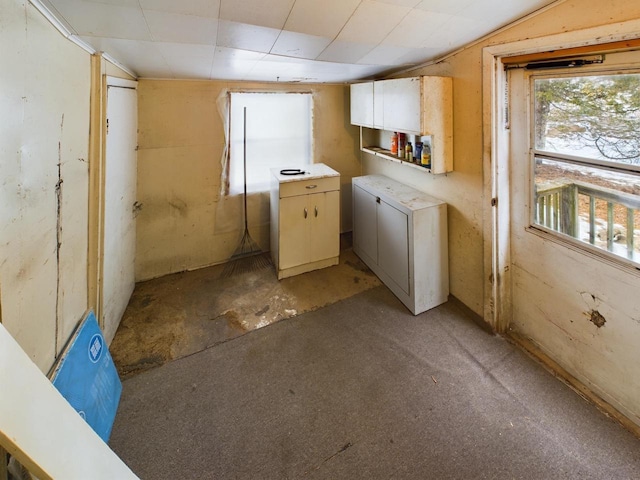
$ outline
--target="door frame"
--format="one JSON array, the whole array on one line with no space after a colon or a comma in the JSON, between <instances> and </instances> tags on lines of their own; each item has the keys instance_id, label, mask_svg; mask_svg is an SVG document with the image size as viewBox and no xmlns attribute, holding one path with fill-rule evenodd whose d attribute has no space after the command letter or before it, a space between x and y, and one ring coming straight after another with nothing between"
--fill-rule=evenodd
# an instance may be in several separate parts
<instances>
[{"instance_id":1,"label":"door frame","mask_svg":"<svg viewBox=\"0 0 640 480\"><path fill-rule=\"evenodd\" d=\"M485 47L482 54L483 100L483 179L484 299L484 320L498 332L508 331L512 317L511 302L510 213L511 209L509 192L510 184L510 171L508 83L503 61L509 57L580 47L593 46L640 38L640 20L632 20L611 25L607 25Z\"/></svg>"},{"instance_id":2,"label":"door frame","mask_svg":"<svg viewBox=\"0 0 640 480\"><path fill-rule=\"evenodd\" d=\"M87 293L88 297L87 301L88 309L93 309L100 327L104 331L103 310L103 288L105 195L106 134L107 124L107 95L109 86L132 88L137 88L137 81L111 76L106 74L105 60L100 52L91 56L91 95L90 118L90 143L89 148L90 156L89 179L89 229Z\"/></svg>"}]
</instances>

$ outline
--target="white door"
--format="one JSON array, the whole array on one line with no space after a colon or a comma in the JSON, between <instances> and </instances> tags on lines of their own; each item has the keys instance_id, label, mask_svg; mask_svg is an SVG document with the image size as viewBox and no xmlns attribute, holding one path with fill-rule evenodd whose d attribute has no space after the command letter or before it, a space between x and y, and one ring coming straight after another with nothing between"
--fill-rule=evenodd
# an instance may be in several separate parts
<instances>
[{"instance_id":1,"label":"white door","mask_svg":"<svg viewBox=\"0 0 640 480\"><path fill-rule=\"evenodd\" d=\"M134 289L134 270L136 235L136 225L133 211L136 195L137 149L137 93L134 82L124 82L113 79L118 85L108 85L107 98L107 123L104 198L104 231L101 325L107 342L111 342Z\"/></svg>"},{"instance_id":2,"label":"white door","mask_svg":"<svg viewBox=\"0 0 640 480\"><path fill-rule=\"evenodd\" d=\"M618 75L640 73L640 53L608 54L604 65L549 71L515 69L509 75L510 103L510 255L512 313L511 330L531 340L565 369L630 418L640 416L640 371L637 367L640 338L640 309L637 298L640 287L638 256L640 196L640 175L633 165L618 161L613 158L638 154L640 143L634 133L625 137L623 125L614 123L607 112L611 108L622 108L639 88L635 86L628 97L623 92L615 96L606 91ZM577 121L567 113L586 112L585 121ZM631 122L638 116L631 111L625 119ZM639 77L621 80L639 82Z\"/></svg>"}]
</instances>

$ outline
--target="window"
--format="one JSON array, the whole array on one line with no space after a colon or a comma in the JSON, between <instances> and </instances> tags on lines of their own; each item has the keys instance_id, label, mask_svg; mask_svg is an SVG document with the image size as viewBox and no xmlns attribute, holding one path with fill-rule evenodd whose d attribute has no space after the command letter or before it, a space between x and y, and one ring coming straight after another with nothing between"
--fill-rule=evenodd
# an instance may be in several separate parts
<instances>
[{"instance_id":1,"label":"window","mask_svg":"<svg viewBox=\"0 0 640 480\"><path fill-rule=\"evenodd\" d=\"M614 73L610 74L584 75L532 76L532 89L534 180L533 222L536 227L570 238L606 254L624 258L638 266L640 259L640 73Z\"/></svg>"},{"instance_id":2,"label":"window","mask_svg":"<svg viewBox=\"0 0 640 480\"><path fill-rule=\"evenodd\" d=\"M308 93L231 93L230 103L229 176L229 194L238 194L243 192L244 124L244 113L246 107L246 140L247 192L258 192L270 190L271 168L301 168L312 162L312 95Z\"/></svg>"}]
</instances>

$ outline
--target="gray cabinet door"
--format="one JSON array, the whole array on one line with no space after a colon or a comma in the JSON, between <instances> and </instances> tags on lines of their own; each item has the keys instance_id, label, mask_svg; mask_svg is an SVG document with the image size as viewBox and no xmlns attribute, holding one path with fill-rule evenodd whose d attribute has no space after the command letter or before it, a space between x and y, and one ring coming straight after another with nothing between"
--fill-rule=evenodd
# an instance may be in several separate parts
<instances>
[{"instance_id":1,"label":"gray cabinet door","mask_svg":"<svg viewBox=\"0 0 640 480\"><path fill-rule=\"evenodd\" d=\"M377 204L378 238L378 264L405 293L410 294L408 234L408 218L407 214L382 201Z\"/></svg>"},{"instance_id":2,"label":"gray cabinet door","mask_svg":"<svg viewBox=\"0 0 640 480\"><path fill-rule=\"evenodd\" d=\"M354 216L353 237L354 250L360 255L364 255L370 259L373 263L377 263L378 255L376 197L355 185L353 189L354 209Z\"/></svg>"}]
</instances>

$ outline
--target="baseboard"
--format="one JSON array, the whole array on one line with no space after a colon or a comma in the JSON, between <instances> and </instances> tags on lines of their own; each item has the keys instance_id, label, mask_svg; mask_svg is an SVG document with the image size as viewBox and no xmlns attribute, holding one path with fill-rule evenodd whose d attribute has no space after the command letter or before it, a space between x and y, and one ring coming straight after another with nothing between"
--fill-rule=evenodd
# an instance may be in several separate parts
<instances>
[{"instance_id":1,"label":"baseboard","mask_svg":"<svg viewBox=\"0 0 640 480\"><path fill-rule=\"evenodd\" d=\"M529 339L515 332L511 331L504 334L504 337L513 344L521 348L535 359L539 361L545 368L575 391L581 396L593 404L603 413L617 422L637 437L640 438L640 426L626 416L609 403L590 390L585 384L569 373L560 365L546 354Z\"/></svg>"}]
</instances>

